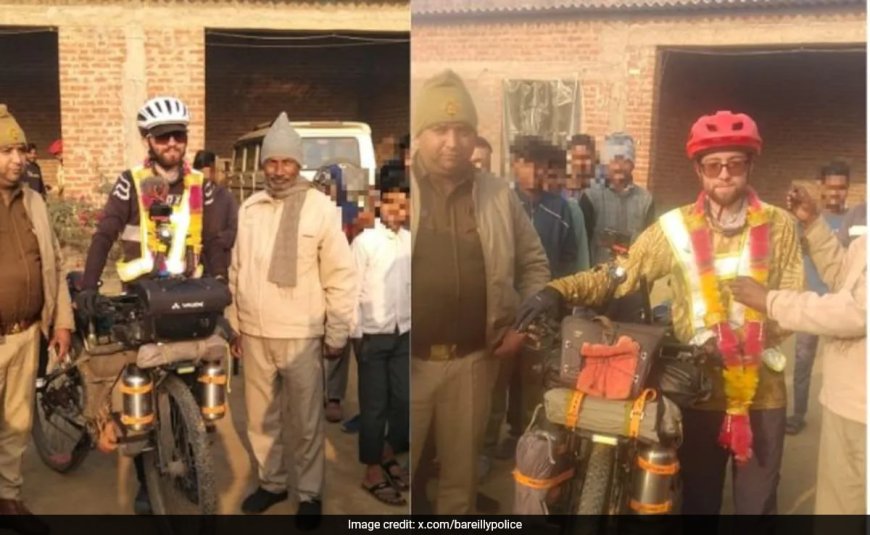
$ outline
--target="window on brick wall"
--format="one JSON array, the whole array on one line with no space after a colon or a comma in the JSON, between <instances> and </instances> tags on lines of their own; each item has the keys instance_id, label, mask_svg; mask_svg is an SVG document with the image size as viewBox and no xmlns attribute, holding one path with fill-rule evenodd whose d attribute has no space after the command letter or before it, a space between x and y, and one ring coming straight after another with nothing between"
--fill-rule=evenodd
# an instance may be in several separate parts
<instances>
[{"instance_id":1,"label":"window on brick wall","mask_svg":"<svg viewBox=\"0 0 870 535\"><path fill-rule=\"evenodd\" d=\"M579 110L579 83L575 80L530 80L508 79L503 81L503 115L504 119L502 161L502 176L508 176L505 172L509 170L510 148L517 136L535 135L551 143L564 147L568 138L577 132L577 127L580 123Z\"/></svg>"}]
</instances>

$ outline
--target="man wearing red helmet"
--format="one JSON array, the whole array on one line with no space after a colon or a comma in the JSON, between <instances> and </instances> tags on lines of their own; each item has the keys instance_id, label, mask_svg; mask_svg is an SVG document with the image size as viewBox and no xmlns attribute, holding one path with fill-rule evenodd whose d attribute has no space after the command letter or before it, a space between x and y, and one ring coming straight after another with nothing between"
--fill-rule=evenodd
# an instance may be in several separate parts
<instances>
[{"instance_id":1,"label":"man wearing red helmet","mask_svg":"<svg viewBox=\"0 0 870 535\"><path fill-rule=\"evenodd\" d=\"M626 277L617 287L614 298L638 290L643 279L650 282L672 275L674 332L681 342L703 347L722 358L707 359L705 370L714 383L712 399L683 412L684 440L679 452L683 485L683 514L719 514L727 460L734 458L734 507L736 514L776 514L776 494L784 442L786 394L783 375L784 357L776 348L788 334L759 312L732 301L730 282L738 276L749 276L770 289L803 289L804 277L796 225L786 211L761 202L748 183L754 157L760 155L762 142L755 122L745 114L722 111L700 118L691 129L686 149L703 189L695 203L668 212L640 235L627 256L614 261L625 270ZM562 304L600 306L609 297L610 270L598 269L555 280L522 305L515 328L525 330L536 317L561 309Z\"/></svg>"}]
</instances>

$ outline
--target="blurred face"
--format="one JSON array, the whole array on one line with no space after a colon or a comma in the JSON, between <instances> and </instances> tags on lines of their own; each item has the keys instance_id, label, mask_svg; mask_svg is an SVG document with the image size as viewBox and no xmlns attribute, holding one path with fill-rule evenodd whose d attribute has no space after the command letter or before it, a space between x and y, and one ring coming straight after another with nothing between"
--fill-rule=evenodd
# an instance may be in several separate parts
<instances>
[{"instance_id":1,"label":"blurred face","mask_svg":"<svg viewBox=\"0 0 870 535\"><path fill-rule=\"evenodd\" d=\"M617 156L610 161L607 165L608 180L610 185L615 189L620 190L625 188L631 181L631 176L634 166L633 162L621 156Z\"/></svg>"},{"instance_id":2,"label":"blurred face","mask_svg":"<svg viewBox=\"0 0 870 535\"><path fill-rule=\"evenodd\" d=\"M158 164L165 169L171 169L181 165L184 156L186 151L187 141L187 132L181 129L177 131L170 132L157 136L153 136L149 134L146 139L150 150L153 154Z\"/></svg>"},{"instance_id":3,"label":"blurred face","mask_svg":"<svg viewBox=\"0 0 870 535\"><path fill-rule=\"evenodd\" d=\"M217 173L215 167L207 166L202 168L201 172L202 172L206 180L214 181Z\"/></svg>"},{"instance_id":4,"label":"blurred face","mask_svg":"<svg viewBox=\"0 0 870 535\"><path fill-rule=\"evenodd\" d=\"M578 145L571 148L568 154L568 161L571 171L571 178L568 189L583 189L589 186L589 182L594 175L594 162L595 156L593 151L588 147L584 145Z\"/></svg>"},{"instance_id":5,"label":"blurred face","mask_svg":"<svg viewBox=\"0 0 870 535\"><path fill-rule=\"evenodd\" d=\"M399 191L390 191L384 193L381 199L380 208L380 218L384 225L395 231L404 225L408 217L408 207L409 201L406 193Z\"/></svg>"},{"instance_id":6,"label":"blurred face","mask_svg":"<svg viewBox=\"0 0 870 535\"><path fill-rule=\"evenodd\" d=\"M829 211L836 213L842 213L845 209L849 186L849 177L842 175L828 175L824 177L822 192L825 208Z\"/></svg>"},{"instance_id":7,"label":"blurred face","mask_svg":"<svg viewBox=\"0 0 870 535\"><path fill-rule=\"evenodd\" d=\"M560 194L564 186L565 180L564 175L564 171L554 166L549 166L546 171L546 175L543 182L543 190L555 194Z\"/></svg>"},{"instance_id":8,"label":"blurred face","mask_svg":"<svg viewBox=\"0 0 870 535\"><path fill-rule=\"evenodd\" d=\"M491 173L491 151L484 147L478 147L475 147L471 157L471 161L477 169L480 169Z\"/></svg>"},{"instance_id":9,"label":"blurred face","mask_svg":"<svg viewBox=\"0 0 870 535\"><path fill-rule=\"evenodd\" d=\"M0 147L0 189L8 190L16 187L20 180L23 168L26 162L25 149L24 145L18 144L16 145L7 145Z\"/></svg>"},{"instance_id":10,"label":"blurred face","mask_svg":"<svg viewBox=\"0 0 870 535\"><path fill-rule=\"evenodd\" d=\"M748 177L751 170L751 160L746 153L739 151L720 151L705 155L695 163L695 170L702 183L702 187L710 199L720 206L725 208L733 206L744 198L747 192Z\"/></svg>"},{"instance_id":11,"label":"blurred face","mask_svg":"<svg viewBox=\"0 0 870 535\"><path fill-rule=\"evenodd\" d=\"M289 187L294 183L298 176L301 168L298 162L291 158L275 159L277 158L269 158L263 162L262 169L265 177L271 188L279 190Z\"/></svg>"},{"instance_id":12,"label":"blurred face","mask_svg":"<svg viewBox=\"0 0 870 535\"><path fill-rule=\"evenodd\" d=\"M439 123L422 131L418 137L418 153L427 170L437 176L444 177L451 177L471 167L471 156L473 152L477 136L475 130L465 123L451 122L453 123Z\"/></svg>"},{"instance_id":13,"label":"blurred face","mask_svg":"<svg viewBox=\"0 0 870 535\"><path fill-rule=\"evenodd\" d=\"M37 158L37 152L35 148L30 150L26 153L26 157L27 161L31 163L36 162Z\"/></svg>"},{"instance_id":14,"label":"blurred face","mask_svg":"<svg viewBox=\"0 0 870 535\"><path fill-rule=\"evenodd\" d=\"M540 189L543 181L546 176L546 172L542 165L537 164L533 161L528 161L523 158L517 158L513 165L516 178L517 187L521 190L526 192Z\"/></svg>"}]
</instances>

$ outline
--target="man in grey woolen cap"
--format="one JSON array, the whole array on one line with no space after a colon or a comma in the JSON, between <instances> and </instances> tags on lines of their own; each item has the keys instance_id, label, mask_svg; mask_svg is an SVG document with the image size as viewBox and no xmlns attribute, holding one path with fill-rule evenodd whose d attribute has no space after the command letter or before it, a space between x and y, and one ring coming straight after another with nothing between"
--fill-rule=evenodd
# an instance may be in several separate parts
<instances>
[{"instance_id":1,"label":"man in grey woolen cap","mask_svg":"<svg viewBox=\"0 0 870 535\"><path fill-rule=\"evenodd\" d=\"M266 189L251 196L240 208L237 240L233 250L229 278L234 300L229 312L230 323L242 335L232 343L234 354L244 359L245 400L248 414L248 435L258 467L259 487L241 504L244 513L259 513L288 498L287 471L284 465L284 441L291 436L299 440L294 454L299 508L297 522L305 526L315 523L320 514L324 469L323 358L338 358L347 342L356 305L356 272L352 253L335 214L334 203L299 174L303 161L302 140L282 111L265 136L261 151L261 164L266 180ZM283 431L284 411L289 411L292 426Z\"/></svg>"}]
</instances>

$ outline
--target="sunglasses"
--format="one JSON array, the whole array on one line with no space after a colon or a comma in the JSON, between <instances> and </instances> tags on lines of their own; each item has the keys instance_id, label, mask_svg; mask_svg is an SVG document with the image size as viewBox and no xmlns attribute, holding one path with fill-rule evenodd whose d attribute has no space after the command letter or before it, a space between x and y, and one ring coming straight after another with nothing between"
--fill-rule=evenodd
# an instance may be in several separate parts
<instances>
[{"instance_id":1,"label":"sunglasses","mask_svg":"<svg viewBox=\"0 0 870 535\"><path fill-rule=\"evenodd\" d=\"M708 178L715 178L719 177L723 168L727 168L729 176L744 176L748 170L749 160L745 159L734 159L726 162L716 161L700 162L703 175Z\"/></svg>"},{"instance_id":2,"label":"sunglasses","mask_svg":"<svg viewBox=\"0 0 870 535\"><path fill-rule=\"evenodd\" d=\"M174 139L178 143L186 143L188 138L187 132L179 131L174 132L170 132L154 136L150 136L159 144L164 144L169 143L170 139Z\"/></svg>"}]
</instances>

